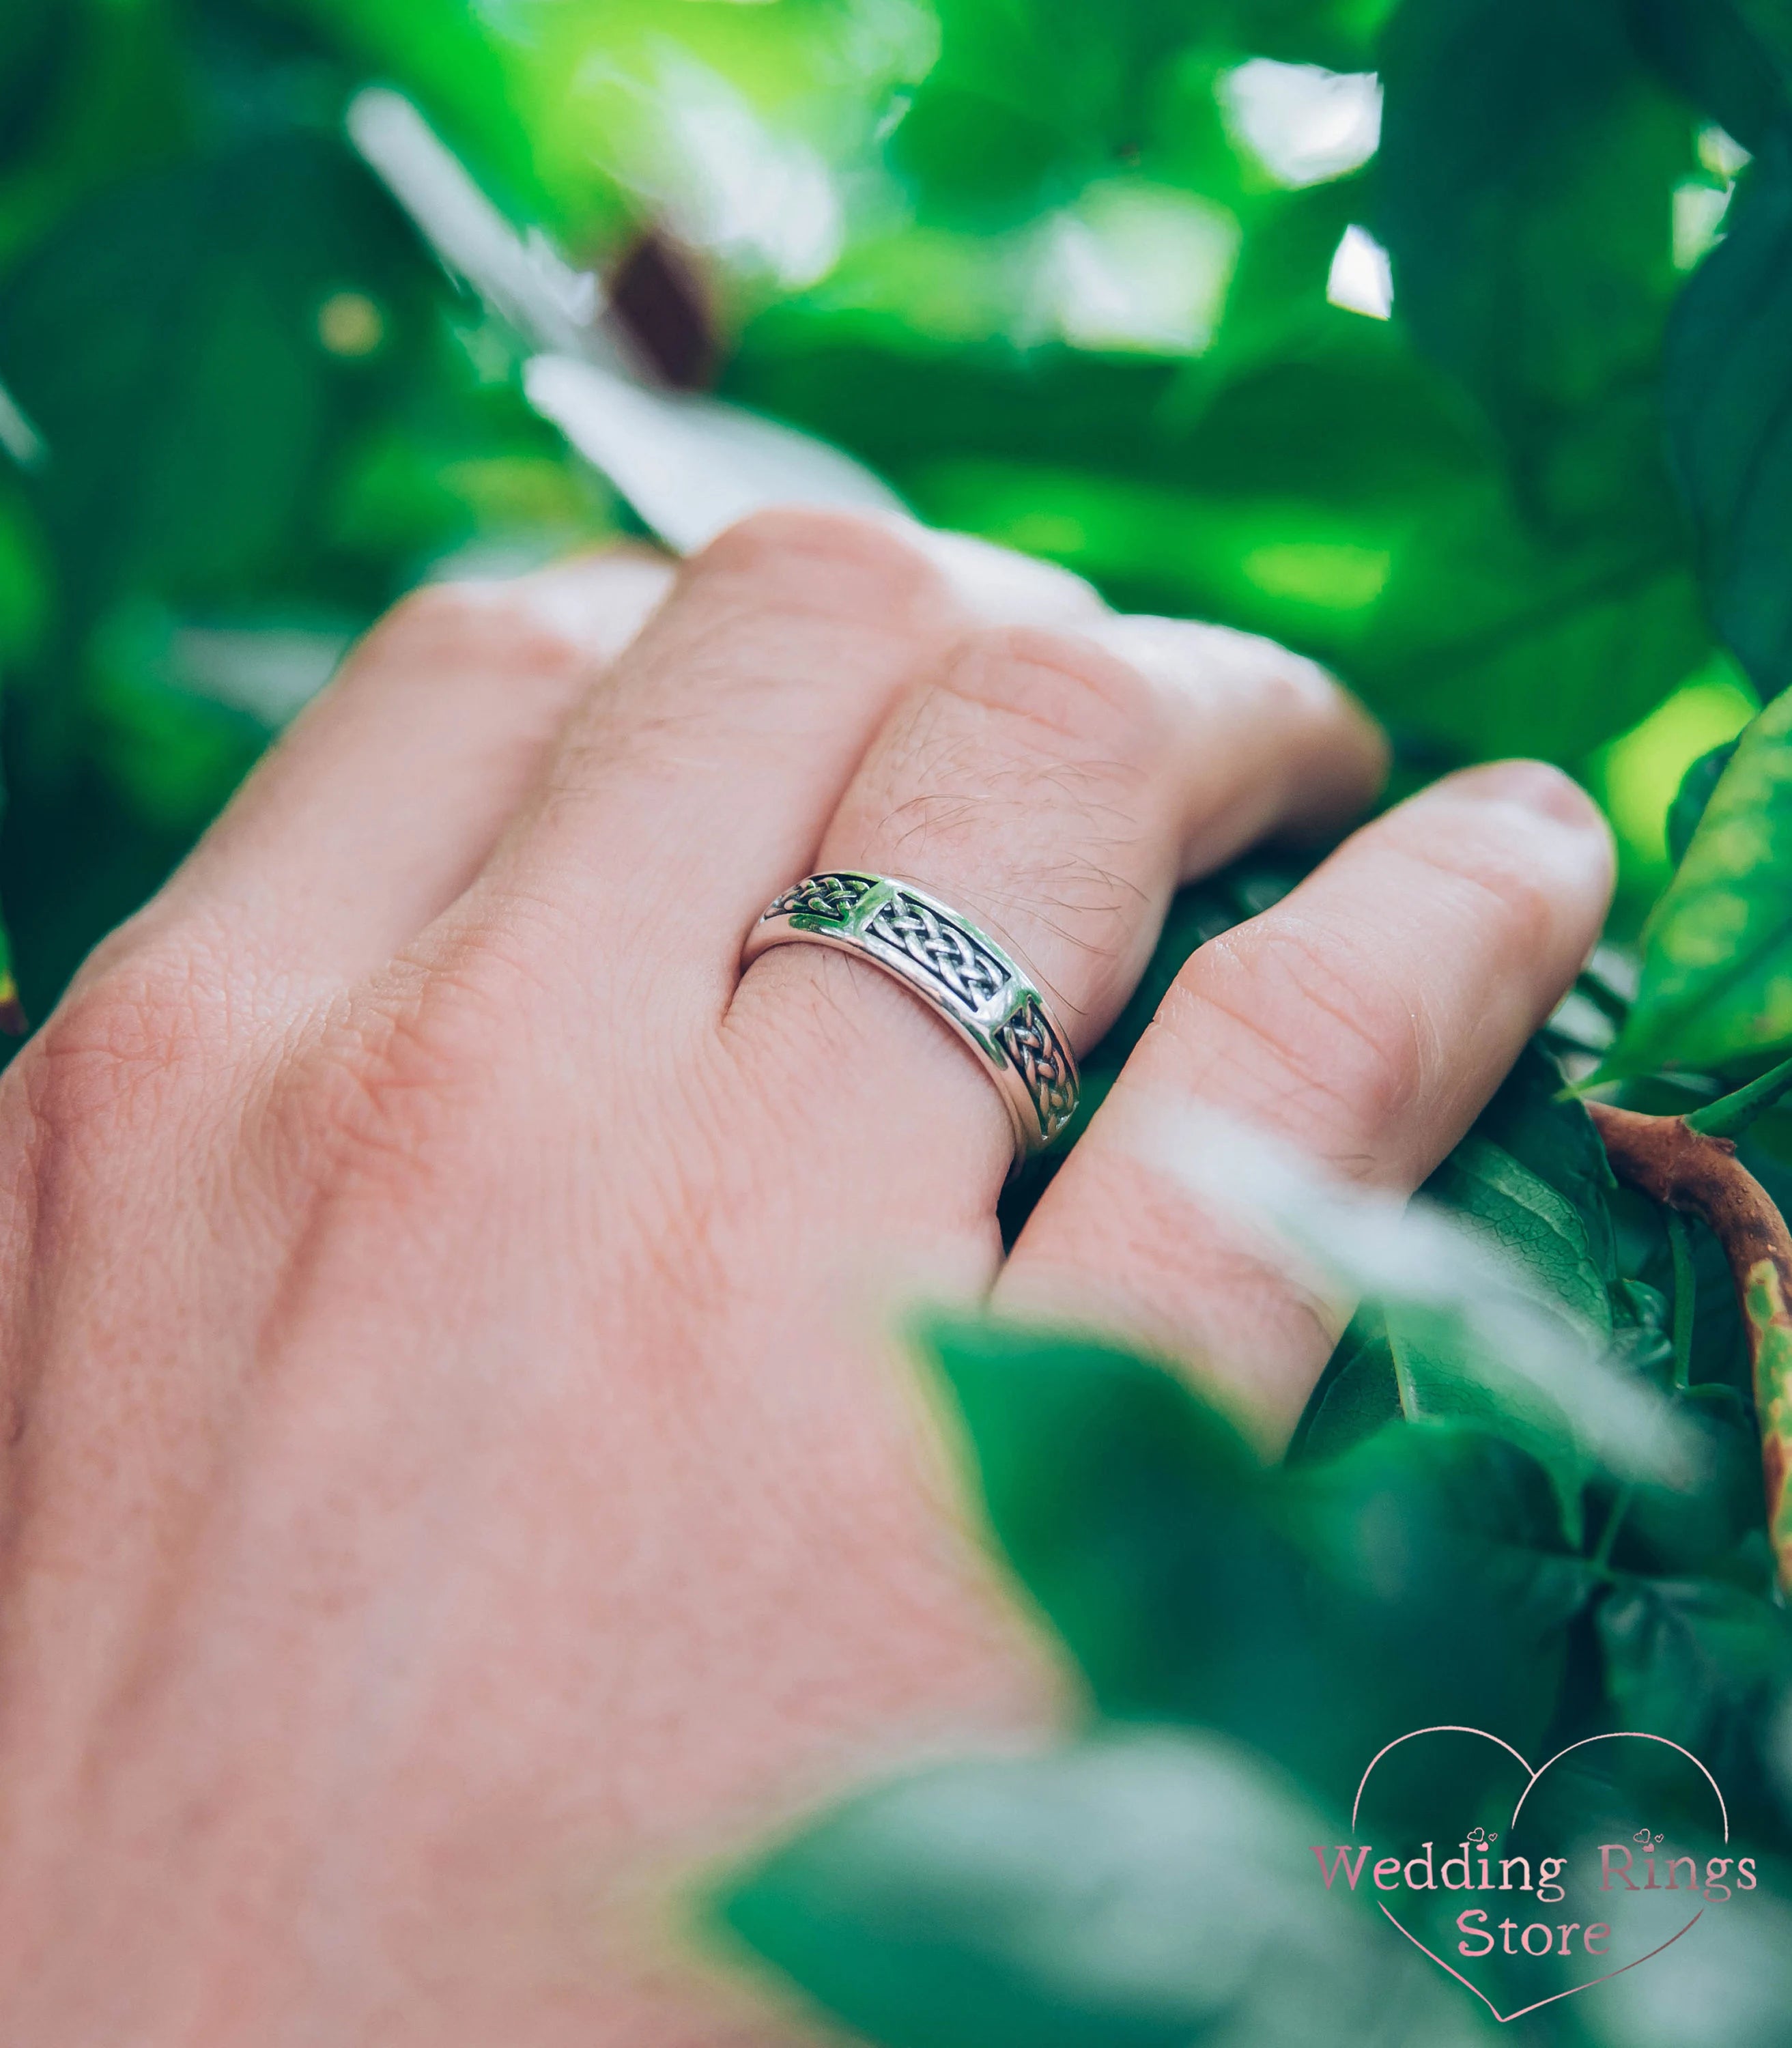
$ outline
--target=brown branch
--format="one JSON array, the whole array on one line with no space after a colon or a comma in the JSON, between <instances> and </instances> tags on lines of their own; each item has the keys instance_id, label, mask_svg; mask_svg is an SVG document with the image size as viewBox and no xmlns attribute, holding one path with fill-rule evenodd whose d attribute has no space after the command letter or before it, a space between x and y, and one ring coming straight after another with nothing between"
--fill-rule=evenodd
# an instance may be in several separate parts
<instances>
[{"instance_id":1,"label":"brown branch","mask_svg":"<svg viewBox=\"0 0 1792 2048\"><path fill-rule=\"evenodd\" d=\"M1723 1247L1729 1264L1749 1347L1761 1435L1768 1526L1782 1588L1792 1592L1792 1233L1771 1197L1737 1158L1733 1142L1693 1131L1681 1117L1650 1116L1595 1102L1588 1106L1618 1177L1663 1204L1705 1222Z\"/></svg>"}]
</instances>

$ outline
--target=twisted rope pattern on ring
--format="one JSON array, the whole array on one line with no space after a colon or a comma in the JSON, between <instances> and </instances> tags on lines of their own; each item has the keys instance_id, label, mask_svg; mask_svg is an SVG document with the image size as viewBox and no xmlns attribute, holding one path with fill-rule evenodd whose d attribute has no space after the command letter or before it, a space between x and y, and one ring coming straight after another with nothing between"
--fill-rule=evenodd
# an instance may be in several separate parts
<instances>
[{"instance_id":1,"label":"twisted rope pattern on ring","mask_svg":"<svg viewBox=\"0 0 1792 2048\"><path fill-rule=\"evenodd\" d=\"M1014 1127L1017 1161L1048 1144L1065 1130L1076 1108L1079 1083L1076 1061L1041 994L1022 968L971 922L921 889L887 877L848 871L812 874L787 889L770 904L747 937L742 958L748 964L768 947L805 941L861 956L909 987L970 1045L996 1084Z\"/></svg>"},{"instance_id":2,"label":"twisted rope pattern on ring","mask_svg":"<svg viewBox=\"0 0 1792 2048\"><path fill-rule=\"evenodd\" d=\"M867 929L870 933L901 946L916 964L935 976L971 1010L980 1010L1009 986L1010 977L1004 965L979 946L966 931L907 895L897 895L873 917Z\"/></svg>"},{"instance_id":3,"label":"twisted rope pattern on ring","mask_svg":"<svg viewBox=\"0 0 1792 2048\"><path fill-rule=\"evenodd\" d=\"M762 914L762 922L781 915L804 914L844 921L875 886L868 878L852 875L825 874L811 876L776 899Z\"/></svg>"},{"instance_id":4,"label":"twisted rope pattern on ring","mask_svg":"<svg viewBox=\"0 0 1792 2048\"><path fill-rule=\"evenodd\" d=\"M997 1040L1019 1070L1034 1100L1045 1140L1055 1138L1069 1121L1076 1104L1076 1092L1068 1055L1038 1003L1030 1001L996 1034Z\"/></svg>"}]
</instances>

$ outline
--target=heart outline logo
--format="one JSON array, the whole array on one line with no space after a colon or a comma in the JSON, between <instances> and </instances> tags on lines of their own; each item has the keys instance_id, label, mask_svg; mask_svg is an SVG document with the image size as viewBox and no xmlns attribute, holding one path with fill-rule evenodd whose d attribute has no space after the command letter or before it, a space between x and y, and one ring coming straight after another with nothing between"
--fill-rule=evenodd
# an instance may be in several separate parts
<instances>
[{"instance_id":1,"label":"heart outline logo","mask_svg":"<svg viewBox=\"0 0 1792 2048\"><path fill-rule=\"evenodd\" d=\"M1449 1724L1414 1730L1385 1745L1369 1763L1359 1784L1351 1815L1352 1834L1356 1830L1363 1798L1374 1771L1386 1756L1406 1743L1432 1734L1460 1733L1480 1737L1505 1750L1526 1774L1527 1781L1514 1807L1507 1831L1514 1828L1532 1790L1553 1766L1574 1751L1601 1742L1638 1740L1656 1743L1678 1752L1694 1765L1709 1785L1717 1802L1725 1845L1729 1842L1730 1828L1727 1803L1714 1777L1696 1755L1671 1740L1642 1731L1615 1731L1585 1738L1566 1746L1534 1770L1519 1751L1500 1738L1476 1728ZM1592 1979L1510 2013L1501 2013L1484 1992L1418 1938L1383 1903L1377 1902L1379 1910L1414 1947L1481 2000L1499 2023L1506 2024L1625 1973L1655 1957L1682 1937L1704 1915L1703 1906L1677 1932L1647 1953Z\"/></svg>"}]
</instances>

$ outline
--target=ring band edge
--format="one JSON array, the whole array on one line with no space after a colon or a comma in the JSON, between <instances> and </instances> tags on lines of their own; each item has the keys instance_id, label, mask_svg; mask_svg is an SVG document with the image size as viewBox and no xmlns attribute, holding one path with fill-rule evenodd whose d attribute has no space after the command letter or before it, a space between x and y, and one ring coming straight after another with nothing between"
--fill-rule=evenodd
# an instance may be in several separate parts
<instances>
[{"instance_id":1,"label":"ring band edge","mask_svg":"<svg viewBox=\"0 0 1792 2048\"><path fill-rule=\"evenodd\" d=\"M820 870L782 891L746 933L740 956L743 970L769 950L791 944L813 943L865 960L917 995L979 1058L1001 1096L1014 1140L1016 1163L1048 1150L1074 1116L1080 1082L1075 1056L1041 990L1014 958L964 913L917 882L863 871ZM1000 1009L972 1009L964 992L934 966L870 927L893 901L905 897L947 924L1002 976ZM1048 1084L1053 1111L1044 1111L1037 1086L999 1037L1031 1014L1034 1047L1043 1033L1051 1065L1061 1080ZM865 885L838 913L798 907L802 892L813 890L826 899L824 886L840 882Z\"/></svg>"}]
</instances>

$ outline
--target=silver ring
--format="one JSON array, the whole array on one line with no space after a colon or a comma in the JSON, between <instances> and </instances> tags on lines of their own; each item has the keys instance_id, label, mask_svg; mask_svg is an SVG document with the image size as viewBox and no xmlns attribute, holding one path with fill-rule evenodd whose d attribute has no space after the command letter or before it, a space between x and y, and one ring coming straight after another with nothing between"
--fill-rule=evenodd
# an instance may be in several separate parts
<instances>
[{"instance_id":1,"label":"silver ring","mask_svg":"<svg viewBox=\"0 0 1792 2048\"><path fill-rule=\"evenodd\" d=\"M773 946L802 941L831 947L871 961L900 980L946 1022L977 1054L999 1091L1014 1132L1017 1159L1046 1148L1065 1127L1075 1110L1080 1084L1075 1059L1041 991L1008 954L961 914L913 884L870 874L840 871L810 875L775 899L755 924L743 948L743 967Z\"/></svg>"}]
</instances>

